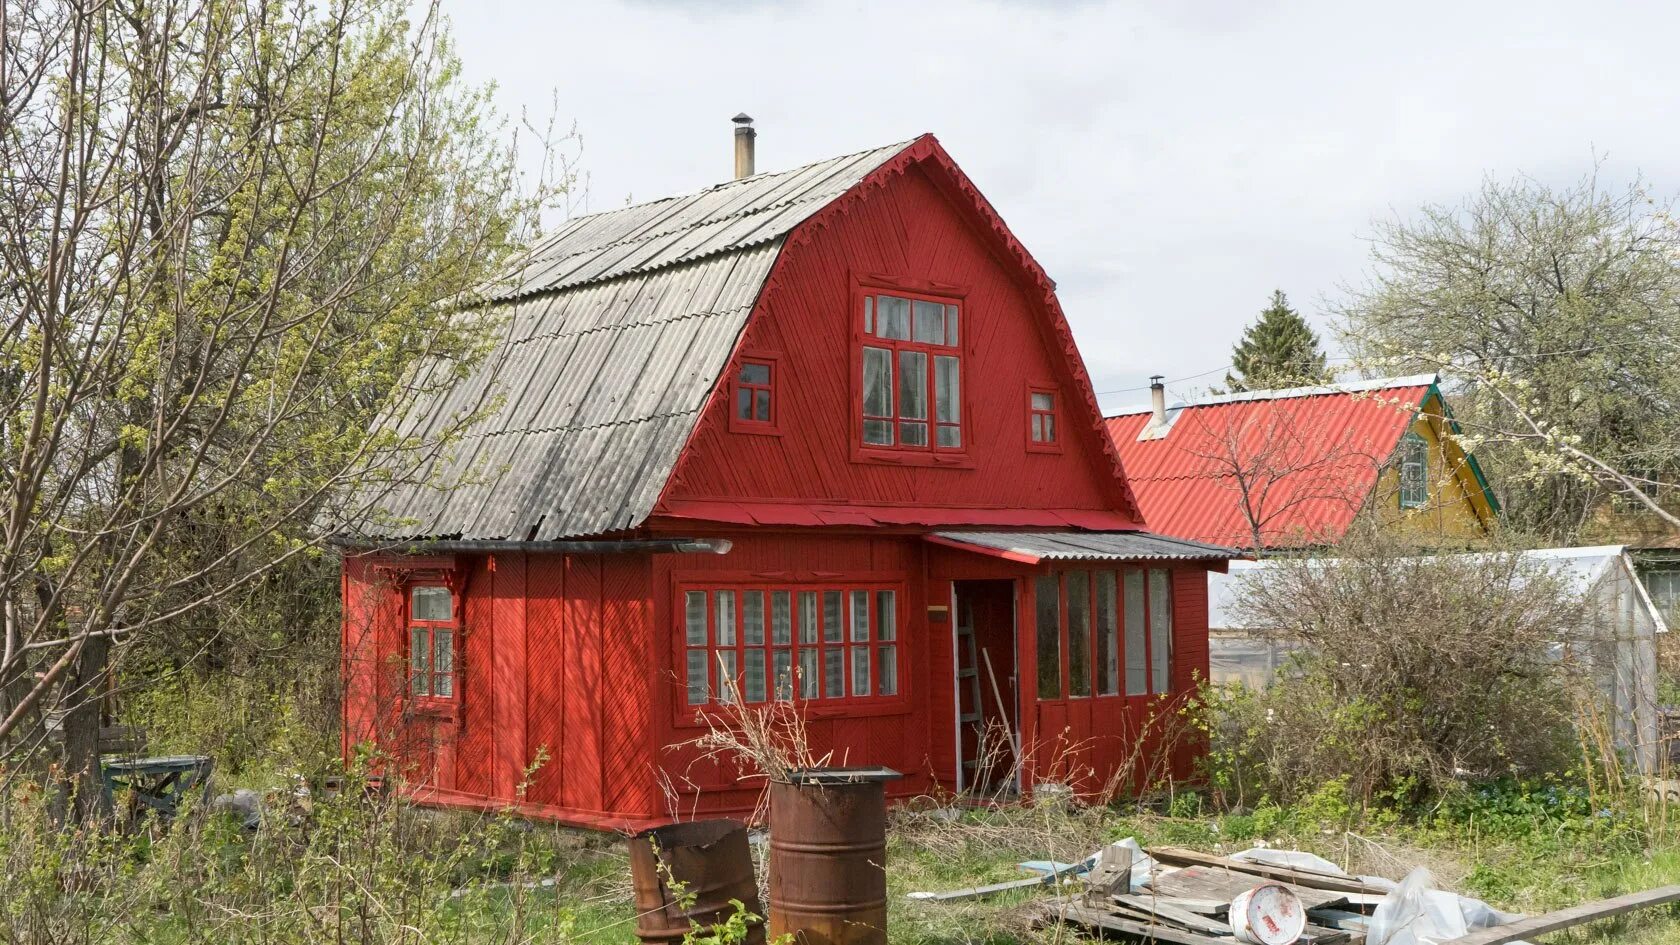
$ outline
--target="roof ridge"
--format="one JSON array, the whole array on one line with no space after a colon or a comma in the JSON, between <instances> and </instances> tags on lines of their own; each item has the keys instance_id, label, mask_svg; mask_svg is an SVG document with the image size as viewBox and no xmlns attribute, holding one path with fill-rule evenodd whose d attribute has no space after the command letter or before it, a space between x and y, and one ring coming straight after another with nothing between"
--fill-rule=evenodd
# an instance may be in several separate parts
<instances>
[{"instance_id":1,"label":"roof ridge","mask_svg":"<svg viewBox=\"0 0 1680 945\"><path fill-rule=\"evenodd\" d=\"M1168 411L1233 403L1265 401L1321 396L1330 396L1411 387L1436 385L1439 380L1439 374L1420 374L1323 385L1239 392L1209 396L1189 401L1181 400L1168 405ZM1154 408L1149 403L1119 409L1104 415L1110 419L1152 412Z\"/></svg>"}]
</instances>

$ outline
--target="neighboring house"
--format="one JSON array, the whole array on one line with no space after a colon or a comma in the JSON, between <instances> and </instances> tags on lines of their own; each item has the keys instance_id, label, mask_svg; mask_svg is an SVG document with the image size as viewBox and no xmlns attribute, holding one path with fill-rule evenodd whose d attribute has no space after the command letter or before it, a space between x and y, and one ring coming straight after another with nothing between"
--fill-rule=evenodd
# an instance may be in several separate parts
<instances>
[{"instance_id":1,"label":"neighboring house","mask_svg":"<svg viewBox=\"0 0 1680 945\"><path fill-rule=\"evenodd\" d=\"M1493 528L1499 507L1473 457L1462 450L1452 434L1458 432L1433 374L1317 387L1257 391L1210 397L1167 406L1160 383L1152 385L1153 404L1109 416L1107 426L1149 529L1166 535L1250 549L1333 547L1359 515L1367 512L1416 535L1461 545L1486 535Z\"/></svg>"},{"instance_id":2,"label":"neighboring house","mask_svg":"<svg viewBox=\"0 0 1680 945\"><path fill-rule=\"evenodd\" d=\"M812 754L836 764L888 766L906 775L888 790L901 798L940 789L1024 790L1048 777L1093 790L1153 747L1138 740L1148 718L1206 677L1206 573L1224 568L1228 550L1146 534L1049 278L931 135L891 146L570 221L488 295L506 317L505 337L485 364L393 425L417 434L474 407L485 414L422 484L399 485L385 503L394 523L374 535L344 536L344 751L370 741L390 754L408 789L429 803L520 811L596 828L634 828L685 814L749 811L761 785L689 744L730 714L719 702L789 700L804 719ZM978 755L986 727L1008 731L1001 765ZM1183 775L1192 759L1182 745L1163 759Z\"/></svg>"},{"instance_id":3,"label":"neighboring house","mask_svg":"<svg viewBox=\"0 0 1680 945\"><path fill-rule=\"evenodd\" d=\"M1573 638L1555 642L1560 656L1566 652L1588 672L1586 678L1600 694L1607 731L1643 772L1655 771L1667 757L1661 742L1658 684L1657 635L1669 632L1664 613L1640 581L1629 548L1619 545L1545 549L1521 552L1523 558L1555 575L1564 589L1588 600L1590 621ZM1229 572L1210 575L1210 631L1225 645L1215 645L1211 661L1211 678L1218 682L1239 682L1254 688L1264 688L1280 670L1287 671L1290 647L1265 638L1262 627L1247 626L1237 614L1236 600L1246 581L1263 577L1270 563L1263 561L1232 561Z\"/></svg>"}]
</instances>

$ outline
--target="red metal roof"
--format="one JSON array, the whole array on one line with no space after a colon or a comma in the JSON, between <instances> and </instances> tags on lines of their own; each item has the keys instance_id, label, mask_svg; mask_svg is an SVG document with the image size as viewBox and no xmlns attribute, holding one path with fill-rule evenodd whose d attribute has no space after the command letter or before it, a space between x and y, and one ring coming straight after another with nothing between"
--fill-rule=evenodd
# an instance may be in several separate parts
<instances>
[{"instance_id":1,"label":"red metal roof","mask_svg":"<svg viewBox=\"0 0 1680 945\"><path fill-rule=\"evenodd\" d=\"M1149 407L1109 417L1106 423L1149 531L1184 539L1240 547L1254 546L1252 518L1266 547L1335 543L1370 496L1382 464L1388 460L1434 385L1434 377L1418 376L1335 387L1256 392L1212 398L1168 408L1169 427L1165 437L1138 439L1154 417Z\"/></svg>"}]
</instances>

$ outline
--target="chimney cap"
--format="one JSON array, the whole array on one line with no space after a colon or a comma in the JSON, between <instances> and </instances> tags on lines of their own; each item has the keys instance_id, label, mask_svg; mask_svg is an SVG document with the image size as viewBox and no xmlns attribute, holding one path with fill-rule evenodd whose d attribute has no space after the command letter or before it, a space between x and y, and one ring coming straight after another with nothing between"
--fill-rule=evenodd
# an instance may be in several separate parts
<instances>
[{"instance_id":1,"label":"chimney cap","mask_svg":"<svg viewBox=\"0 0 1680 945\"><path fill-rule=\"evenodd\" d=\"M733 117L732 121L737 124L749 125L752 124L753 120L750 116L743 112Z\"/></svg>"},{"instance_id":2,"label":"chimney cap","mask_svg":"<svg viewBox=\"0 0 1680 945\"><path fill-rule=\"evenodd\" d=\"M1164 376L1162 375L1150 375L1151 386L1160 386Z\"/></svg>"}]
</instances>

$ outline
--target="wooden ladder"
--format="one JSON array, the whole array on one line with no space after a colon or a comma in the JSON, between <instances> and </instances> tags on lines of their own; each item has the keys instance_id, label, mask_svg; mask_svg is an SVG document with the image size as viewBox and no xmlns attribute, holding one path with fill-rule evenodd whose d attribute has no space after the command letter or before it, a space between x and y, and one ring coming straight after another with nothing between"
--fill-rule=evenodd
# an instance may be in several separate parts
<instances>
[{"instance_id":1,"label":"wooden ladder","mask_svg":"<svg viewBox=\"0 0 1680 945\"><path fill-rule=\"evenodd\" d=\"M976 725L975 740L977 749L982 747L984 732L979 726L983 718L982 689L980 679L980 670L974 635L972 627L959 621L956 632L958 645L958 664L956 676L959 687L966 681L971 699L972 712L961 712L959 702L959 718L962 724ZM965 769L971 769L978 764L979 758L965 758L961 763Z\"/></svg>"}]
</instances>

